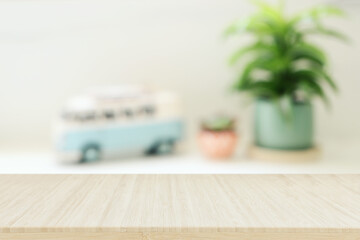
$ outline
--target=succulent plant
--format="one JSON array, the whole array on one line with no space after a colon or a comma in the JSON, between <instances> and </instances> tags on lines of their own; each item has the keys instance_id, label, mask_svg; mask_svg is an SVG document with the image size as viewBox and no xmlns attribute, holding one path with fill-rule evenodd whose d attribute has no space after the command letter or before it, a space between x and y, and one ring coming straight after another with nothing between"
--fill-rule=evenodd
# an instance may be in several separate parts
<instances>
[{"instance_id":1,"label":"succulent plant","mask_svg":"<svg viewBox=\"0 0 360 240\"><path fill-rule=\"evenodd\" d=\"M234 119L229 117L223 116L215 116L217 117L210 118L202 122L202 126L201 124L203 130L212 131L231 131L235 129L235 123Z\"/></svg>"}]
</instances>

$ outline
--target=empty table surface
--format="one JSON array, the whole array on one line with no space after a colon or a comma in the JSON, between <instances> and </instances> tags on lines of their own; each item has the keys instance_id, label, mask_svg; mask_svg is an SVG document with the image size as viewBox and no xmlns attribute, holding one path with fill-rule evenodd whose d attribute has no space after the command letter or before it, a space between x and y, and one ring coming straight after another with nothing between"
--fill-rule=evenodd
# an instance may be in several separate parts
<instances>
[{"instance_id":1,"label":"empty table surface","mask_svg":"<svg viewBox=\"0 0 360 240\"><path fill-rule=\"evenodd\" d=\"M242 237L246 239L344 239L360 239L360 175L0 175L0 239L117 239L238 239Z\"/></svg>"}]
</instances>

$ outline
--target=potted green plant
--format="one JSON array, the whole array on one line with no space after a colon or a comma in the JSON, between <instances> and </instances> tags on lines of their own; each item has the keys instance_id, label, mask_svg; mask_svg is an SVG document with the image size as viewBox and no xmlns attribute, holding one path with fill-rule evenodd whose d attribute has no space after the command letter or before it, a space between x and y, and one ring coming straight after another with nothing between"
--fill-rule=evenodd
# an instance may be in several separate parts
<instances>
[{"instance_id":1,"label":"potted green plant","mask_svg":"<svg viewBox=\"0 0 360 240\"><path fill-rule=\"evenodd\" d=\"M257 12L244 20L236 21L227 28L226 36L249 35L252 39L251 43L237 50L230 58L230 64L236 64L242 61L245 62L240 75L234 85L236 91L249 93L255 100L255 141L258 146L269 148L289 150L306 149L313 146L313 112L312 101L313 97L319 97L328 105L326 85L336 91L337 86L328 73L326 54L316 45L312 43L310 38L314 35L323 35L345 40L345 36L334 30L325 27L322 20L326 17L331 16L341 17L345 14L338 8L330 6L319 6L303 11L291 16L285 14L283 1L277 7L262 1L253 1L257 8Z\"/></svg>"},{"instance_id":2,"label":"potted green plant","mask_svg":"<svg viewBox=\"0 0 360 240\"><path fill-rule=\"evenodd\" d=\"M216 116L216 117L208 119L202 122L200 132L198 138L200 147L203 153L208 157L214 159L226 159L230 157L233 153L236 146L237 140L237 136L235 130L235 123L234 119L224 116Z\"/></svg>"}]
</instances>

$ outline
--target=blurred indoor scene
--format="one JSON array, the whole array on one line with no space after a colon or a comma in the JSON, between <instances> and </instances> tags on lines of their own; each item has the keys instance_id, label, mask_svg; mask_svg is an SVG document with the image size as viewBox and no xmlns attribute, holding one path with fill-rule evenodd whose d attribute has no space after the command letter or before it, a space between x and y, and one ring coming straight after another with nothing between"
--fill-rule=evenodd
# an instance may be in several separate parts
<instances>
[{"instance_id":1,"label":"blurred indoor scene","mask_svg":"<svg viewBox=\"0 0 360 240\"><path fill-rule=\"evenodd\" d=\"M18 0L14 1L0 1L0 117L0 173L275 173L360 173L360 108L356 105L360 100L360 73L358 69L360 56L360 2L355 0L269 0L257 1L235 0L215 1L197 0L107 1Z\"/></svg>"}]
</instances>

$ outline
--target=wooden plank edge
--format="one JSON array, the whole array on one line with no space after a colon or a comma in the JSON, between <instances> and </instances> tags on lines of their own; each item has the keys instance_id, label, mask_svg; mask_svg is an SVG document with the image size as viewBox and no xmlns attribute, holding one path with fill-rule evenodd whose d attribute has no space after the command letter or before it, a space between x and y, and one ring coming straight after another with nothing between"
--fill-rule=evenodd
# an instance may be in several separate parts
<instances>
[{"instance_id":1,"label":"wooden plank edge","mask_svg":"<svg viewBox=\"0 0 360 240\"><path fill-rule=\"evenodd\" d=\"M206 233L202 232L196 233L168 233L164 232L160 233L127 233L115 232L99 233L61 232L54 232L50 233L0 233L0 240L60 240L58 239L65 240L118 240L122 239L127 240L206 240L237 240L241 239L252 240L301 240L305 239L308 240L360 240L360 233L320 233L322 232L314 233L291 232L267 233L219 233L221 232L213 233Z\"/></svg>"}]
</instances>

